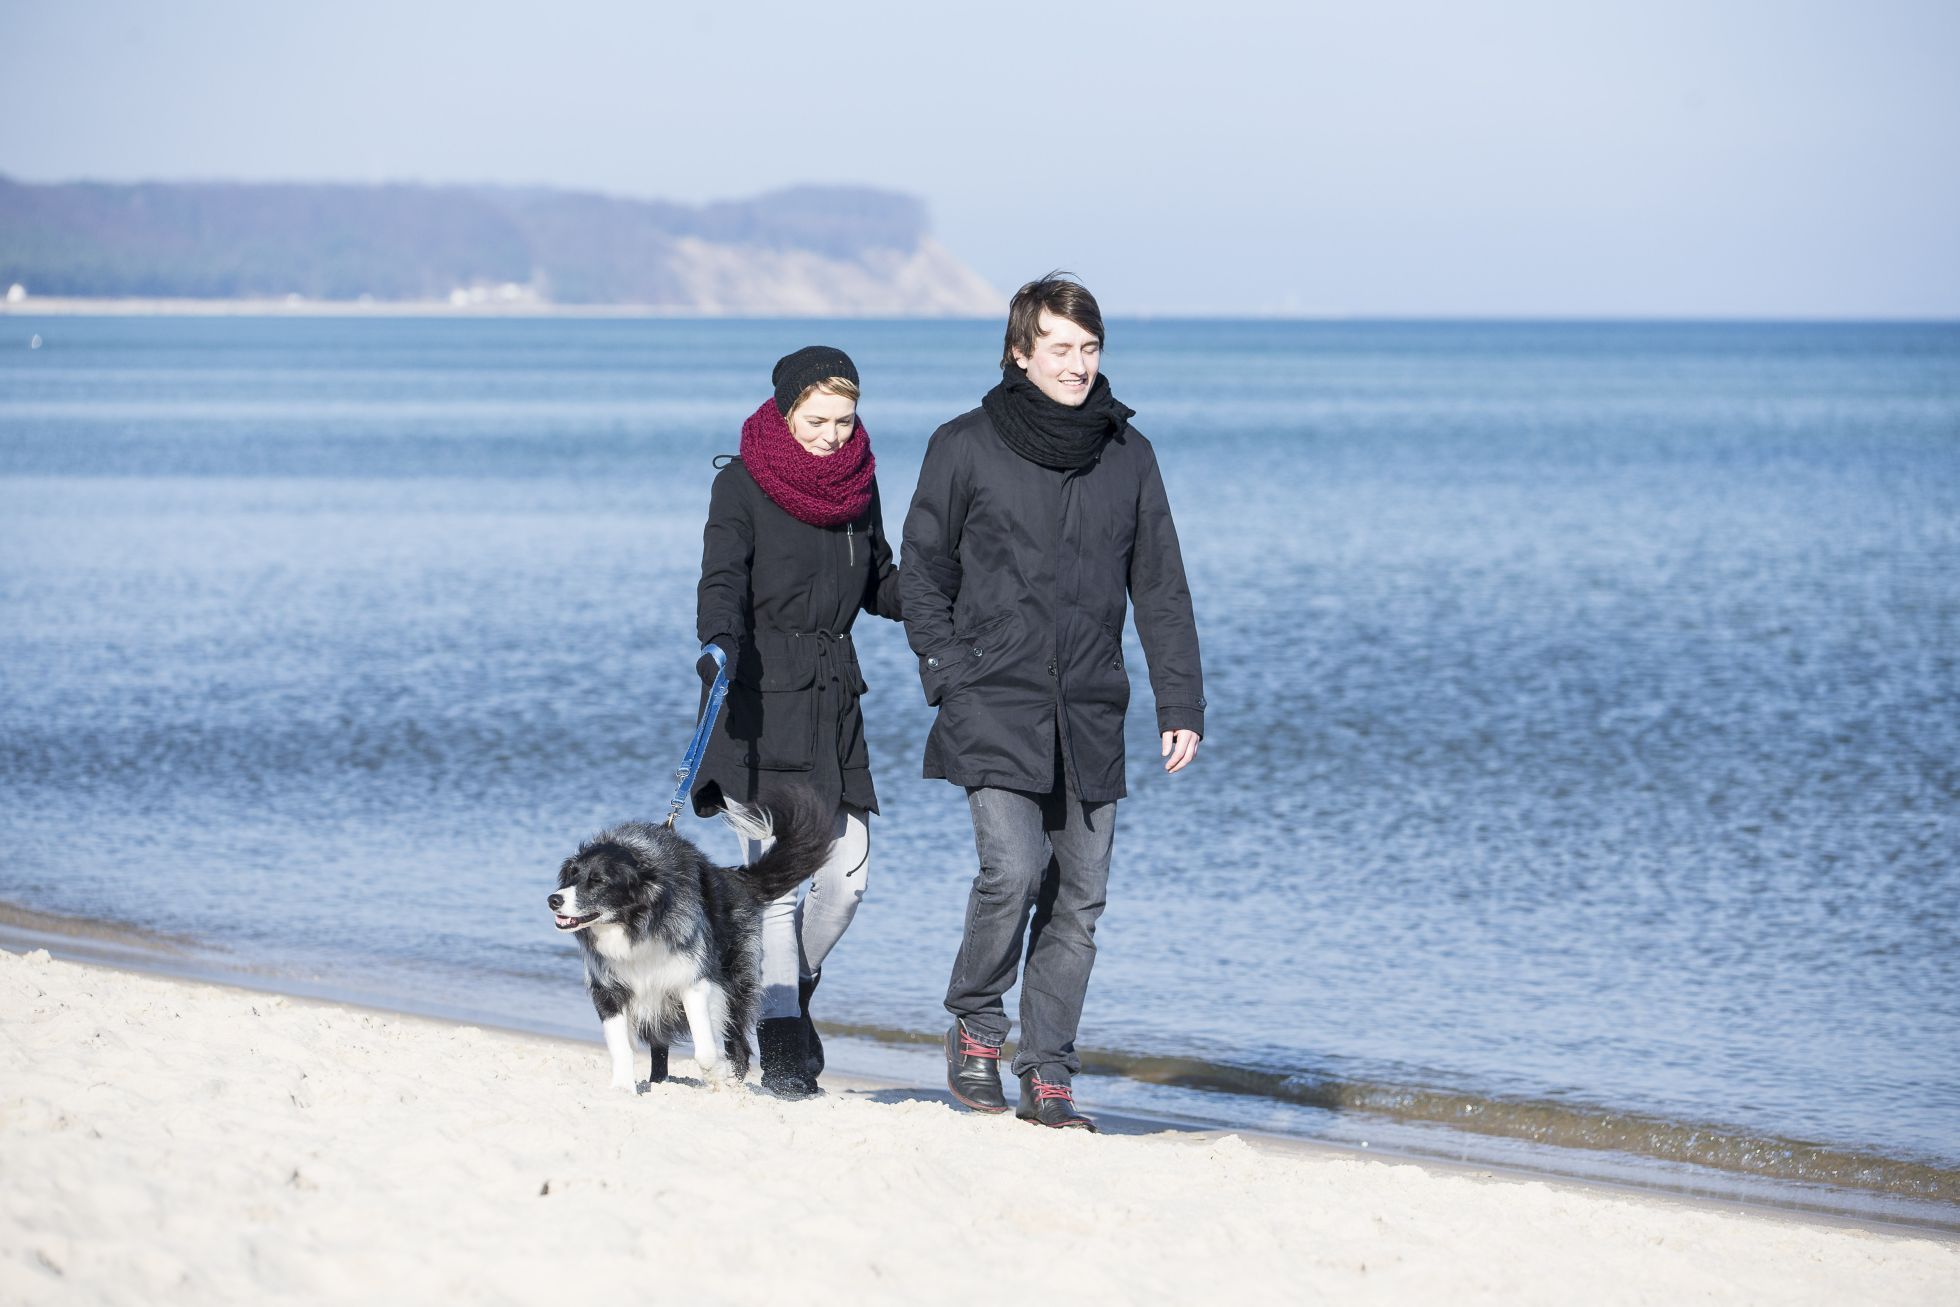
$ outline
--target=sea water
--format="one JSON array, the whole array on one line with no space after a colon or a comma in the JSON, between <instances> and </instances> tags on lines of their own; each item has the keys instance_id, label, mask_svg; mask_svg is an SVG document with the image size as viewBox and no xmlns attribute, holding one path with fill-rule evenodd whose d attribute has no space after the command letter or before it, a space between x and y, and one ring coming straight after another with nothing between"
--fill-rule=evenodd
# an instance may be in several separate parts
<instances>
[{"instance_id":1,"label":"sea water","mask_svg":"<svg viewBox=\"0 0 1960 1307\"><path fill-rule=\"evenodd\" d=\"M1960 326L1919 325L1113 322L1105 369L1160 455L1195 599L1211 704L1198 762L1165 777L1134 630L1129 784L1081 1040L1102 1099L1349 1138L1512 1140L1960 1204ZM534 1028L587 1030L574 943L555 934L543 901L560 860L603 824L662 815L695 708L693 601L708 483L782 352L824 341L857 358L891 533L897 536L927 436L993 384L999 327L984 323L0 317L0 900L168 931L264 982ZM899 626L866 616L857 628L878 791L869 897L825 973L818 1018L896 1049L933 1038L975 854L961 794L918 776L929 713ZM727 859L734 839L689 816L684 829Z\"/></svg>"}]
</instances>

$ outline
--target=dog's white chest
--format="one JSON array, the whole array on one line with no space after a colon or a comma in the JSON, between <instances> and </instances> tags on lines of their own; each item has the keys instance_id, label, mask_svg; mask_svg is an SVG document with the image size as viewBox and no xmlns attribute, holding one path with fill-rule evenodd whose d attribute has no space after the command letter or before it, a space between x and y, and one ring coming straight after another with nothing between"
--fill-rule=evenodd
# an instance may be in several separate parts
<instances>
[{"instance_id":1,"label":"dog's white chest","mask_svg":"<svg viewBox=\"0 0 1960 1307\"><path fill-rule=\"evenodd\" d=\"M622 985L630 991L632 1007L644 1013L657 1013L680 1001L683 992L702 975L696 959L672 951L661 940L649 939L636 941L618 924L606 923L591 928L595 965L603 969L600 979Z\"/></svg>"}]
</instances>

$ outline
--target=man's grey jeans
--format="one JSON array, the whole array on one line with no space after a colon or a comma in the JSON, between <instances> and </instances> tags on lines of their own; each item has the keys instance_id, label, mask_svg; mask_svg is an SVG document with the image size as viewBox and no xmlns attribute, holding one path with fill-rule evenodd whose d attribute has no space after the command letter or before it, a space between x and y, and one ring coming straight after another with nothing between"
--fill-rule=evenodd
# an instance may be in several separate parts
<instances>
[{"instance_id":1,"label":"man's grey jeans","mask_svg":"<svg viewBox=\"0 0 1960 1307\"><path fill-rule=\"evenodd\" d=\"M953 968L945 1005L975 1037L999 1045L1010 1029L1001 998L1014 981L1026 932L1027 954L1019 1006L1021 1035L1012 1070L1017 1074L1039 1069L1044 1079L1067 1081L1080 1069L1074 1042L1095 954L1094 927L1105 906L1116 803L1085 804L1068 792L1045 795L982 787L967 790L980 865L969 896L963 940Z\"/></svg>"}]
</instances>

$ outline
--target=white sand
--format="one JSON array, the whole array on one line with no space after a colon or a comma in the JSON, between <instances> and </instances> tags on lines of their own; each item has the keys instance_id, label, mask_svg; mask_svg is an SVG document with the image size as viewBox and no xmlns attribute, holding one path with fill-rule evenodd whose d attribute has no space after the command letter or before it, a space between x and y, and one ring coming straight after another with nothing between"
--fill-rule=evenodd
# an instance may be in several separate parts
<instances>
[{"instance_id":1,"label":"white sand","mask_svg":"<svg viewBox=\"0 0 1960 1307\"><path fill-rule=\"evenodd\" d=\"M1560 1185L1497 1179L1211 1136L1096 1137L963 1114L934 1101L875 1101L861 1092L783 1104L749 1087L718 1092L674 1082L634 1098L608 1088L604 1049L179 982L0 951L0 1303L424 1302L671 1301L806 1303L1001 1302L1035 1292L1043 1303L1545 1302L1960 1303L1960 1244Z\"/></svg>"}]
</instances>

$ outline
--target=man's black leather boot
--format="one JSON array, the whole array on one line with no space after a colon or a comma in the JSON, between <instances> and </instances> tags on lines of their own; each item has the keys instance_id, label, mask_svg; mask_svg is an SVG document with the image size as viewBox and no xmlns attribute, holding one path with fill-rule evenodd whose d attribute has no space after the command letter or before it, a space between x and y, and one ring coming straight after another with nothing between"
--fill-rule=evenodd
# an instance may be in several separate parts
<instances>
[{"instance_id":1,"label":"man's black leather boot","mask_svg":"<svg viewBox=\"0 0 1960 1307\"><path fill-rule=\"evenodd\" d=\"M1031 1070L1020 1075L1020 1097L1016 1112L1018 1118L1053 1128L1085 1129L1094 1132L1096 1128L1093 1120L1076 1109L1072 1096L1072 1087L1070 1082L1043 1080L1037 1071Z\"/></svg>"},{"instance_id":2,"label":"man's black leather boot","mask_svg":"<svg viewBox=\"0 0 1960 1307\"><path fill-rule=\"evenodd\" d=\"M999 1076L1000 1046L988 1044L971 1036L961 1021L956 1020L945 1036L949 1089L957 1101L974 1110L989 1113L1004 1113L1008 1108Z\"/></svg>"}]
</instances>

